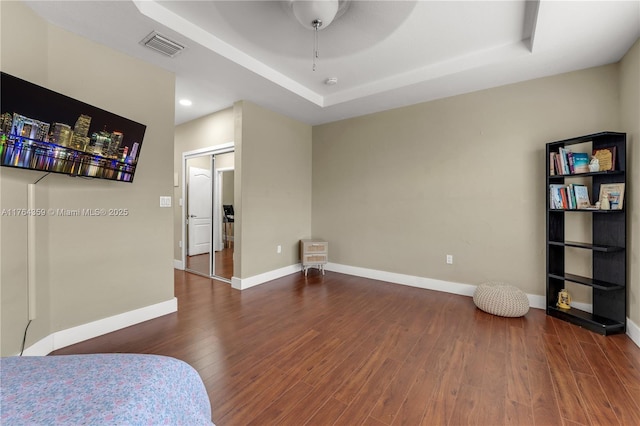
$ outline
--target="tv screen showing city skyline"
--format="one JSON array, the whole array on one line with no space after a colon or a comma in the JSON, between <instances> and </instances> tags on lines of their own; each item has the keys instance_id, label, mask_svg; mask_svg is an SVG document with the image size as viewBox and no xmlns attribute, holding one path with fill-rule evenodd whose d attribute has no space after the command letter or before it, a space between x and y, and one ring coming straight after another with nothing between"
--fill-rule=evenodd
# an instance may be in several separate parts
<instances>
[{"instance_id":1,"label":"tv screen showing city skyline","mask_svg":"<svg viewBox=\"0 0 640 426\"><path fill-rule=\"evenodd\" d=\"M2 72L0 78L0 165L5 166L128 182L133 181L146 127L142 124Z\"/></svg>"}]
</instances>

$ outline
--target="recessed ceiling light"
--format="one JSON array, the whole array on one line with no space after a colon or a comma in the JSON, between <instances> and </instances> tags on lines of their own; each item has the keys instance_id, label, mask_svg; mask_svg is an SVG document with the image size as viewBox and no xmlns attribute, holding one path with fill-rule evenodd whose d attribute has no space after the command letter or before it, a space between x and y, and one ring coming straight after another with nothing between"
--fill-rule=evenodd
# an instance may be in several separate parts
<instances>
[{"instance_id":1,"label":"recessed ceiling light","mask_svg":"<svg viewBox=\"0 0 640 426\"><path fill-rule=\"evenodd\" d=\"M326 84L324 85L336 85L338 81L338 78L336 77L330 77L332 78L327 78L324 83Z\"/></svg>"},{"instance_id":2,"label":"recessed ceiling light","mask_svg":"<svg viewBox=\"0 0 640 426\"><path fill-rule=\"evenodd\" d=\"M180 105L185 106L190 106L192 105L192 101L187 99L183 99L179 100Z\"/></svg>"}]
</instances>

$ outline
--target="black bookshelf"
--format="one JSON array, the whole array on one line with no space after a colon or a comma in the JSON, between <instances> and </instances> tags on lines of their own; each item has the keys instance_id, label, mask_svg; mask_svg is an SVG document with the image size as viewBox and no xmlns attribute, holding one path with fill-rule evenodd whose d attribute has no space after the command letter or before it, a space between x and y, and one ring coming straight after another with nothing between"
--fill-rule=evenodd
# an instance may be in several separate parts
<instances>
[{"instance_id":1,"label":"black bookshelf","mask_svg":"<svg viewBox=\"0 0 640 426\"><path fill-rule=\"evenodd\" d=\"M626 282L626 208L624 201L620 210L561 209L552 208L550 184L570 184L574 180L589 180L591 203L598 201L601 185L611 183L626 183L626 133L602 132L546 144L546 282L547 314L572 323L604 335L626 332L626 299L627 295ZM592 150L615 146L616 153L613 170L574 174L551 174L551 154L559 152L559 149L590 142ZM564 309L557 307L558 293L565 287L567 281L591 288L593 305L591 313L576 308ZM590 214L592 221L592 241L565 241L565 224L575 214ZM592 254L591 277L580 276L566 271L565 262L571 254L564 249L568 247L581 250L589 250Z\"/></svg>"}]
</instances>

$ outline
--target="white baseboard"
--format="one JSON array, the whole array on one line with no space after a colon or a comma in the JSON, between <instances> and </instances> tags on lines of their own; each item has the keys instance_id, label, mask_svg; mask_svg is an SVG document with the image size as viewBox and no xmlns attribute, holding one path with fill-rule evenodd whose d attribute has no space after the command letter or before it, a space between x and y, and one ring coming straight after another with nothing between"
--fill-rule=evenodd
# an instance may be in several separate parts
<instances>
[{"instance_id":1,"label":"white baseboard","mask_svg":"<svg viewBox=\"0 0 640 426\"><path fill-rule=\"evenodd\" d=\"M546 310L546 296L538 295L527 294L527 296L529 300L530 307L533 308L539 309Z\"/></svg>"},{"instance_id":2,"label":"white baseboard","mask_svg":"<svg viewBox=\"0 0 640 426\"><path fill-rule=\"evenodd\" d=\"M444 281L428 278L370 269L366 268L343 265L329 262L325 267L326 270L336 272L373 279L420 288L439 291L466 296L473 296L476 286L474 285Z\"/></svg>"},{"instance_id":3,"label":"white baseboard","mask_svg":"<svg viewBox=\"0 0 640 426\"><path fill-rule=\"evenodd\" d=\"M626 333L633 342L639 347L640 347L640 327L636 324L629 318L627 318L627 325L626 329L627 329Z\"/></svg>"},{"instance_id":4,"label":"white baseboard","mask_svg":"<svg viewBox=\"0 0 640 426\"><path fill-rule=\"evenodd\" d=\"M241 279L236 277L232 277L231 282L232 288L242 290L262 284L287 275L301 271L301 264L296 264L250 277Z\"/></svg>"},{"instance_id":5,"label":"white baseboard","mask_svg":"<svg viewBox=\"0 0 640 426\"><path fill-rule=\"evenodd\" d=\"M373 279L420 288L439 291L472 297L477 286L475 285L451 282L422 277L408 275L345 265L332 263L328 263L325 268L326 270ZM526 294L529 300L530 308L546 310L546 297L541 295ZM592 312L592 305L578 302L571 303L577 308L588 312Z\"/></svg>"},{"instance_id":6,"label":"white baseboard","mask_svg":"<svg viewBox=\"0 0 640 426\"><path fill-rule=\"evenodd\" d=\"M183 270L185 269L184 266L183 262L180 260L174 259L173 264L174 262L174 269Z\"/></svg>"},{"instance_id":7,"label":"white baseboard","mask_svg":"<svg viewBox=\"0 0 640 426\"><path fill-rule=\"evenodd\" d=\"M56 332L47 336L24 350L24 355L33 356L46 355L55 350L86 340L105 334L177 311L177 297L169 300L92 322Z\"/></svg>"}]
</instances>

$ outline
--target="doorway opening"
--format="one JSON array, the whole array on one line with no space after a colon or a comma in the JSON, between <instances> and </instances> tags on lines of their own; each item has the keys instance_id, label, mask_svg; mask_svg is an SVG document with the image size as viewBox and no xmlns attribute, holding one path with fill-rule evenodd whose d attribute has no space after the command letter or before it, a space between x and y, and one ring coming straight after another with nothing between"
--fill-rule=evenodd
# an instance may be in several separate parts
<instances>
[{"instance_id":1,"label":"doorway opening","mask_svg":"<svg viewBox=\"0 0 640 426\"><path fill-rule=\"evenodd\" d=\"M183 153L182 222L182 261L187 271L221 280L230 283L233 275L234 240L233 235L235 220L224 214L223 206L234 206L234 156L233 143L219 146Z\"/></svg>"}]
</instances>

